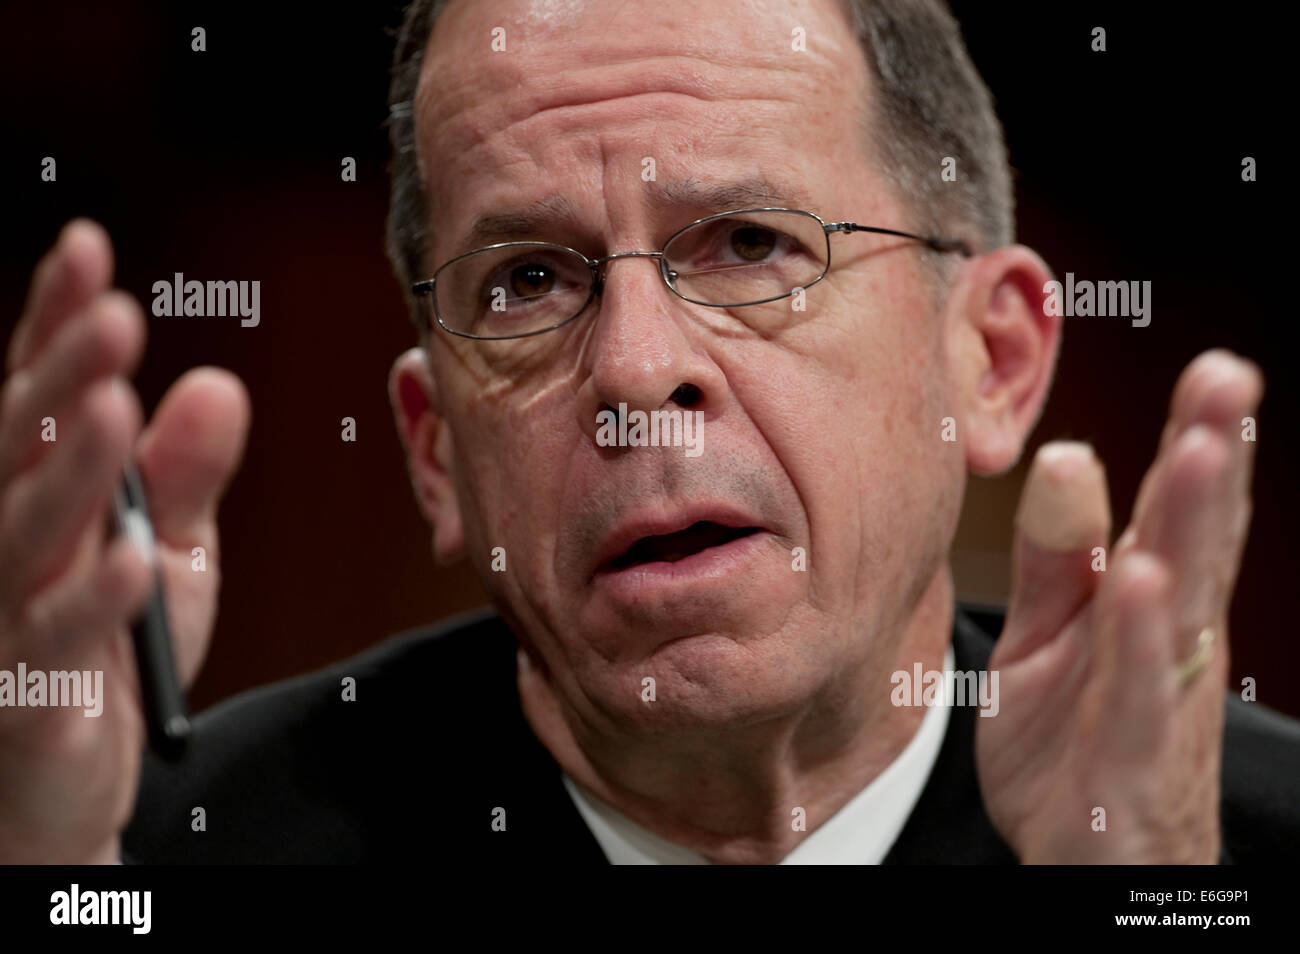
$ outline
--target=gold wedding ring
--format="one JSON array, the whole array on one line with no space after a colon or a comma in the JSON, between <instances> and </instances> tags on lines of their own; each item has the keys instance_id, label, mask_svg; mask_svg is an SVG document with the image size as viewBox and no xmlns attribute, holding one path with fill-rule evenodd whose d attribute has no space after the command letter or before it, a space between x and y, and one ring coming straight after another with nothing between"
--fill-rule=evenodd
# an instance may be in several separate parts
<instances>
[{"instance_id":1,"label":"gold wedding ring","mask_svg":"<svg viewBox=\"0 0 1300 954\"><path fill-rule=\"evenodd\" d=\"M1197 638L1197 646L1191 657L1177 664L1177 671L1180 687L1185 687L1195 679L1208 663L1212 656L1215 637L1214 627L1207 626L1201 630Z\"/></svg>"}]
</instances>

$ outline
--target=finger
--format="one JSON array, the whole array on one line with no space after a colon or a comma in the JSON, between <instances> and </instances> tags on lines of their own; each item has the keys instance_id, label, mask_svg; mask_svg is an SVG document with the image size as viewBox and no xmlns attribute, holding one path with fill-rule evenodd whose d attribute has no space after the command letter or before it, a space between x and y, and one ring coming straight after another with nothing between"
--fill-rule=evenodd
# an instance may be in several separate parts
<instances>
[{"instance_id":1,"label":"finger","mask_svg":"<svg viewBox=\"0 0 1300 954\"><path fill-rule=\"evenodd\" d=\"M1239 434L1242 418L1255 412L1263 393L1263 378L1257 366L1222 348L1203 353L1193 360L1180 375L1173 392L1168 420L1163 431L1156 462L1144 478L1134 505L1133 523L1138 524L1148 508L1159 479L1163 454L1192 424L1202 423L1219 430Z\"/></svg>"},{"instance_id":2,"label":"finger","mask_svg":"<svg viewBox=\"0 0 1300 954\"><path fill-rule=\"evenodd\" d=\"M179 545L187 544L197 525L215 514L216 505L243 452L250 416L249 398L243 383L235 376L219 368L204 367L188 371L169 389L140 441L137 455L156 535L162 540Z\"/></svg>"},{"instance_id":3,"label":"finger","mask_svg":"<svg viewBox=\"0 0 1300 954\"><path fill-rule=\"evenodd\" d=\"M1245 410L1257 404L1262 393L1262 376L1257 366L1225 349L1215 349L1203 353L1191 362L1178 381L1171 402L1170 422L1175 432L1180 432L1195 423L1203 423L1218 429L1234 429L1240 426L1240 417Z\"/></svg>"},{"instance_id":4,"label":"finger","mask_svg":"<svg viewBox=\"0 0 1300 954\"><path fill-rule=\"evenodd\" d=\"M64 325L40 357L17 372L6 382L0 408L0 486L7 482L16 472L34 464L40 455L53 448L53 443L38 440L45 417L56 418L96 380L112 374L129 375L143 351L145 323L139 305L126 293L110 291L96 298L83 315Z\"/></svg>"},{"instance_id":5,"label":"finger","mask_svg":"<svg viewBox=\"0 0 1300 954\"><path fill-rule=\"evenodd\" d=\"M82 218L68 223L61 232L54 246L37 266L23 315L11 338L6 360L6 369L11 372L25 365L36 357L66 319L86 306L97 295L110 286L113 270L113 258L111 242L105 230L95 222Z\"/></svg>"},{"instance_id":6,"label":"finger","mask_svg":"<svg viewBox=\"0 0 1300 954\"><path fill-rule=\"evenodd\" d=\"M1172 575L1158 558L1137 549L1116 562L1099 589L1097 599L1096 684L1098 688L1098 737L1105 753L1132 765L1145 765L1164 743L1178 692L1173 646L1174 636L1170 610Z\"/></svg>"},{"instance_id":7,"label":"finger","mask_svg":"<svg viewBox=\"0 0 1300 954\"><path fill-rule=\"evenodd\" d=\"M208 550L205 572L196 572L191 548L183 550L176 546L156 550L157 566L166 589L166 606L173 643L176 672L183 686L190 687L201 668L211 640L216 590L220 584L219 549L217 545L216 522L214 517L193 539Z\"/></svg>"},{"instance_id":8,"label":"finger","mask_svg":"<svg viewBox=\"0 0 1300 954\"><path fill-rule=\"evenodd\" d=\"M25 617L27 637L23 649L27 654L25 658L44 660L37 668L57 669L58 663L72 656L81 658L138 615L150 593L154 579L152 569L145 557L129 539L123 537L111 541L93 567L79 578L61 582L33 598ZM99 647L107 653L109 646Z\"/></svg>"},{"instance_id":9,"label":"finger","mask_svg":"<svg viewBox=\"0 0 1300 954\"><path fill-rule=\"evenodd\" d=\"M1151 491L1136 527L1135 544L1162 558L1174 573L1174 609L1181 657L1194 650L1200 629L1225 616L1239 568L1250 516L1249 484L1255 443L1240 439L1240 418L1253 413L1262 393L1262 378L1252 365L1227 357L1199 375L1182 393L1173 415L1190 422L1161 454L1159 471L1150 483Z\"/></svg>"},{"instance_id":10,"label":"finger","mask_svg":"<svg viewBox=\"0 0 1300 954\"><path fill-rule=\"evenodd\" d=\"M124 380L114 377L92 386L81 403L73 433L34 468L18 476L0 495L0 607L18 607L32 592L62 570L75 554L80 537L93 523L102 527L108 501L140 426L141 413L134 393Z\"/></svg>"},{"instance_id":11,"label":"finger","mask_svg":"<svg viewBox=\"0 0 1300 954\"><path fill-rule=\"evenodd\" d=\"M1231 590L1239 548L1225 546L1230 532L1236 532L1237 520L1231 514L1229 475L1230 452L1221 436L1202 425L1196 425L1182 435L1169 450L1164 473L1144 523L1138 530L1138 546L1163 560L1173 575L1173 608L1177 657L1185 658L1194 650L1199 632L1222 616Z\"/></svg>"},{"instance_id":12,"label":"finger","mask_svg":"<svg viewBox=\"0 0 1300 954\"><path fill-rule=\"evenodd\" d=\"M1070 442L1053 442L1040 449L1032 464L1017 514L1012 593L1004 634L998 639L1002 664L1027 655L1055 636L1096 590L1099 574L1093 570L1094 548L1106 546L1110 530L1110 510L1104 469L1089 445Z\"/></svg>"}]
</instances>

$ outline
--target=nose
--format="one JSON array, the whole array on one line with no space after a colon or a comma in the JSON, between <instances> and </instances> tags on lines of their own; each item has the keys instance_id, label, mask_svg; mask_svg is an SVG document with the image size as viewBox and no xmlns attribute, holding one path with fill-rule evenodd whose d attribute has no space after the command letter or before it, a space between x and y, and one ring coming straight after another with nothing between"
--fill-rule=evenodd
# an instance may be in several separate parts
<instances>
[{"instance_id":1,"label":"nose","mask_svg":"<svg viewBox=\"0 0 1300 954\"><path fill-rule=\"evenodd\" d=\"M585 376L576 404L582 431L594 440L600 411L618 409L620 404L646 412L668 409L713 411L720 407L726 378L705 347L705 331L688 310L693 307L666 288L662 255L656 252L617 253L599 261L602 266L596 287L600 309L583 357ZM634 260L638 258L653 258L653 268Z\"/></svg>"}]
</instances>

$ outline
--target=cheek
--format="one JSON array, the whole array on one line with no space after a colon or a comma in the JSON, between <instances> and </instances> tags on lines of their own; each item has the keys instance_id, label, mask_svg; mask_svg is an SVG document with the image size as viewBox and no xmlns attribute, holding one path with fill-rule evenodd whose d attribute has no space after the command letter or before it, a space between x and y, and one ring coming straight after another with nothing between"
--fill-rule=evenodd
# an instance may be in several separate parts
<instances>
[{"instance_id":1,"label":"cheek","mask_svg":"<svg viewBox=\"0 0 1300 954\"><path fill-rule=\"evenodd\" d=\"M939 319L929 311L929 302L912 296L906 307L888 320L881 321L867 360L875 380L861 384L872 396L874 408L871 423L876 445L864 449L881 466L898 519L908 519L913 528L926 524L925 515L935 510L952 479L954 464L960 473L960 409L949 406L946 368Z\"/></svg>"},{"instance_id":2,"label":"cheek","mask_svg":"<svg viewBox=\"0 0 1300 954\"><path fill-rule=\"evenodd\" d=\"M962 447L962 410L952 405L941 331L937 317L918 309L912 321L895 325L887 347L892 348L895 367L886 393L878 397L880 414L874 423L879 445L865 448L878 472L876 483L881 490L869 499L872 512L870 539L880 559L872 561L878 580L883 576L903 604L910 606L931 579L950 544L960 506L965 469ZM888 353L881 350L882 365L890 359ZM881 381L890 373L882 366Z\"/></svg>"},{"instance_id":3,"label":"cheek","mask_svg":"<svg viewBox=\"0 0 1300 954\"><path fill-rule=\"evenodd\" d=\"M937 320L929 313L929 303L909 290L890 295L887 289L877 288L837 295L827 303L841 319L820 321L820 339L783 353L784 373L771 376L787 382L767 413L788 423L766 432L782 436L777 452L790 473L808 515L813 546L825 558L815 583L823 600L832 601L851 591L869 593L912 588L908 575L934 562L917 558L933 551L953 517L953 486L961 482L960 444L943 441L943 417L960 415L946 406L946 375ZM870 310L853 305L854 300L872 302Z\"/></svg>"},{"instance_id":4,"label":"cheek","mask_svg":"<svg viewBox=\"0 0 1300 954\"><path fill-rule=\"evenodd\" d=\"M558 511L566 479L565 469L572 449L571 427L565 430L566 411L557 401L541 394L525 400L520 395L486 392L466 402L456 424L457 485L471 558L487 566L493 547L505 547L508 573L504 575L530 586L548 565L547 548L551 547L561 516Z\"/></svg>"}]
</instances>

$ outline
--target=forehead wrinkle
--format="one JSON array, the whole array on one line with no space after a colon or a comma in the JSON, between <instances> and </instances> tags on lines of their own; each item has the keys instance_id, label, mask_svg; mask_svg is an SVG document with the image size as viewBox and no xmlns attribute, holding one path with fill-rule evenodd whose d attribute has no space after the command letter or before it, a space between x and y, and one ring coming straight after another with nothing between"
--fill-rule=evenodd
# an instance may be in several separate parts
<instances>
[{"instance_id":1,"label":"forehead wrinkle","mask_svg":"<svg viewBox=\"0 0 1300 954\"><path fill-rule=\"evenodd\" d=\"M528 76L517 97L508 104L507 123L514 124L537 118L553 110L607 104L647 94L676 94L707 103L751 97L756 92L767 96L775 92L797 89L801 85L815 86L809 75L820 72L795 58L750 56L741 63L726 63L695 54L676 52L641 56L628 60L548 72L544 66Z\"/></svg>"},{"instance_id":2,"label":"forehead wrinkle","mask_svg":"<svg viewBox=\"0 0 1300 954\"><path fill-rule=\"evenodd\" d=\"M500 135L508 141L528 138L536 123L565 112L562 122L544 123L548 131L559 134L602 118L600 112L626 111L615 120L674 114L677 109L689 110L691 102L729 107L733 116L753 102L796 107L806 119L808 104L856 84L834 60L834 43L825 52L788 53L788 38L765 55L726 36L722 50L701 39L675 33L670 52L645 52L645 40L636 39L619 44L609 36L601 37L590 58L602 61L579 67L569 65L584 58L568 48L560 62L546 43L531 44L510 55L471 59L476 68L468 69L460 48L435 28L415 97L417 138L430 147L435 144L447 154L460 156ZM685 104L673 103L676 97L684 97Z\"/></svg>"},{"instance_id":3,"label":"forehead wrinkle","mask_svg":"<svg viewBox=\"0 0 1300 954\"><path fill-rule=\"evenodd\" d=\"M416 97L421 114L432 105L426 93L440 89L452 114L493 97L498 121L505 117L506 125L567 102L575 105L632 91L658 88L713 99L739 94L744 83L762 74L768 87L781 88L804 81L817 90L856 85L865 68L842 3L825 0L738 0L729 11L710 10L706 16L697 0L659 0L631 5L581 0L475 1L449 4L430 33ZM797 53L791 49L791 23L806 27L811 41ZM498 27L506 31L506 52L488 51L489 34Z\"/></svg>"},{"instance_id":4,"label":"forehead wrinkle","mask_svg":"<svg viewBox=\"0 0 1300 954\"><path fill-rule=\"evenodd\" d=\"M660 136L658 147L643 139L636 148L675 159L675 172L639 184L647 197L662 208L698 209L701 215L746 207L774 206L812 208L812 202L791 159L791 150L757 150L767 156L766 170L737 168L729 141L741 136L750 146L746 153L753 158L756 130L782 127L779 117L758 118L755 107L779 108L780 100L744 101L750 118L746 129L728 129L723 122L705 123L713 130L703 142L684 124L680 129L668 119L632 114L603 127L603 136L584 138L585 124L577 115L553 116L546 136L527 136L516 126L501 130L470 149L458 151L443 169L438 181L430 182L431 214L447 226L439 234L455 229L456 249L463 251L509 237L533 237L561 223L579 228L584 224L585 199L595 195L601 177L577 170L564 178L569 191L533 199L528 187L555 157L551 145L559 146L566 161L588 161L588 173L608 166L607 141L637 140L626 129L650 122L650 135ZM463 205L473 199L471 182L485 174L499 184L515 181L516 185L490 191L510 196L497 204L490 195L476 207ZM590 196L574 192L586 185L594 187ZM453 192L437 188L450 182L459 183ZM472 216L469 225L458 227Z\"/></svg>"},{"instance_id":5,"label":"forehead wrinkle","mask_svg":"<svg viewBox=\"0 0 1300 954\"><path fill-rule=\"evenodd\" d=\"M708 181L694 176L680 180L655 181L648 183L646 193L661 207L699 210L709 214L747 207L776 206L802 208L812 204L808 194L802 187L789 183L776 183L760 173ZM544 238L553 233L558 222L577 226L582 220L577 206L565 193L555 193L538 199L523 207L486 212L477 216L459 244L463 250L513 238Z\"/></svg>"},{"instance_id":6,"label":"forehead wrinkle","mask_svg":"<svg viewBox=\"0 0 1300 954\"><path fill-rule=\"evenodd\" d=\"M501 161L490 150L473 161L459 157L469 165L468 179L459 179L452 168L444 169L442 181L458 181L462 184L450 197L432 190L431 219L431 240L442 252L439 261L496 242L532 239L570 244L560 234L561 230L580 234L583 240L599 244L609 208L602 195L599 176L590 182L584 174L564 178L564 184L544 194L524 188L495 188L476 200L468 185L474 175L486 172L500 184L512 178L505 173L517 162L535 183L545 162L538 156L522 156L516 161ZM678 162L676 174L638 183L642 209L662 228L661 239L699 217L746 208L774 207L802 209L821 214L824 210L802 179L798 167L781 155L751 156L749 161L739 166L730 150L703 153L692 147Z\"/></svg>"},{"instance_id":7,"label":"forehead wrinkle","mask_svg":"<svg viewBox=\"0 0 1300 954\"><path fill-rule=\"evenodd\" d=\"M657 83L641 72L630 78L634 85L576 87L563 97L534 94L524 91L543 83L546 76L533 77L524 88L459 99L455 104L438 97L432 85L423 87L418 98L417 137L423 144L468 162L472 152L499 145L515 158L530 158L537 143L573 134L590 134L593 128L613 133L636 122L700 123L702 114L716 135L753 133L753 116L774 117L782 110L792 110L796 121L810 119L807 100L824 98L825 87L804 71L793 71L791 76L748 91L736 85L708 90L671 87L682 85L675 82ZM781 116L784 123L791 122L791 116Z\"/></svg>"},{"instance_id":8,"label":"forehead wrinkle","mask_svg":"<svg viewBox=\"0 0 1300 954\"><path fill-rule=\"evenodd\" d=\"M685 127L709 128L714 142L787 125L786 110L798 109L800 124L836 108L830 104L861 89L856 72L866 70L846 29L825 34L805 52L790 53L788 31L759 23L759 32L738 30L729 18L708 18L691 30L656 36L650 25L635 31L558 30L563 19L529 22L527 31L512 30L510 54L464 57L465 31L479 32L475 4L451 4L460 23L440 22L432 33L416 98L420 167L433 219L452 224L464 214L455 208L471 189L467 180L488 171L496 177L509 168L522 182L546 166L550 142L578 144L599 123L611 134L641 121L668 135L660 150L694 152L697 146L673 139L680 129L660 124L676 115ZM503 22L521 27L537 7L521 3ZM809 204L792 196L788 199L720 203L726 205ZM515 225L515 234L528 234L537 221L496 222L495 226ZM846 68L844 48L853 48Z\"/></svg>"}]
</instances>

